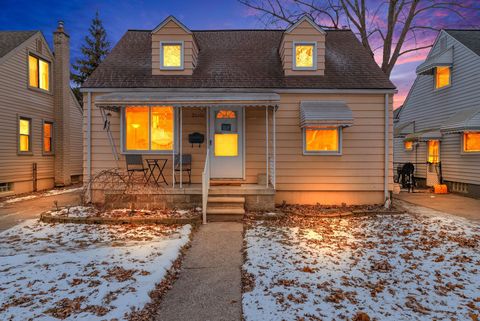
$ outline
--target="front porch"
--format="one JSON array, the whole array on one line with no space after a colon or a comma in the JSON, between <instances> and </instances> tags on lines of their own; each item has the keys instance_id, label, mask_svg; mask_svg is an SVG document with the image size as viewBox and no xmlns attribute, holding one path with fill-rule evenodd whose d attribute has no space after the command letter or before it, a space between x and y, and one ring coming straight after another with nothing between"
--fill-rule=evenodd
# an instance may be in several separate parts
<instances>
[{"instance_id":1,"label":"front porch","mask_svg":"<svg viewBox=\"0 0 480 321\"><path fill-rule=\"evenodd\" d=\"M104 144L103 153L107 153L106 145L110 147L116 169L120 172L128 172L127 155L141 156L140 167L145 168L148 177L150 169L147 162L154 160L160 162L163 175L158 184L141 181L127 188L92 188L93 199L100 195L100 202L108 207L143 208L149 209L202 207L204 218L211 207L218 208L209 212L231 209L234 204L236 215L241 212L238 205L242 205L242 210L273 210L275 200L276 126L275 113L279 95L268 93L247 93L225 94L218 93L189 95L185 93L136 93L104 94L95 98L95 112L99 113L103 127ZM160 168L156 168L155 174L160 175ZM188 162L179 161L188 156Z\"/></svg>"}]
</instances>

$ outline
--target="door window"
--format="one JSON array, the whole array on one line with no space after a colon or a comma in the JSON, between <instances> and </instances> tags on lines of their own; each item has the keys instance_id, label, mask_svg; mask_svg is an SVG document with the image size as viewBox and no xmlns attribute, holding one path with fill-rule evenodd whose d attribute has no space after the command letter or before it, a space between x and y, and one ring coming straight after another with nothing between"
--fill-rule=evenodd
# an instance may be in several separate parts
<instances>
[{"instance_id":1,"label":"door window","mask_svg":"<svg viewBox=\"0 0 480 321\"><path fill-rule=\"evenodd\" d=\"M214 146L214 155L218 157L234 157L238 156L238 142L239 138L237 126L237 115L235 111L229 110L219 110L215 115L215 123Z\"/></svg>"}]
</instances>

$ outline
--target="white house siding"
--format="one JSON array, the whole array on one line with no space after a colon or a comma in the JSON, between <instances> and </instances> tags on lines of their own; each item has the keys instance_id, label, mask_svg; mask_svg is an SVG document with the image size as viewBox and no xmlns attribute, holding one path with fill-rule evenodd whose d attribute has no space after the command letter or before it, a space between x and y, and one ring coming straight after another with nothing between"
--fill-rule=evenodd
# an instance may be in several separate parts
<instances>
[{"instance_id":1,"label":"white house siding","mask_svg":"<svg viewBox=\"0 0 480 321\"><path fill-rule=\"evenodd\" d=\"M416 131L440 128L444 122L459 111L468 108L479 106L480 100L480 57L443 30L437 39L446 38L447 47L454 46L454 60L451 72L451 86L440 90L434 90L434 75L418 75L405 102L398 124L414 121ZM440 154L444 180L474 184L480 184L480 155L461 155L460 134L444 135L440 149ZM394 156L395 162L401 162L408 157L401 144L397 143L394 150ZM417 152L418 162L426 162L426 143L420 143ZM429 55L434 55L440 52L440 41L436 42ZM424 166L420 165L416 176L426 178Z\"/></svg>"}]
</instances>

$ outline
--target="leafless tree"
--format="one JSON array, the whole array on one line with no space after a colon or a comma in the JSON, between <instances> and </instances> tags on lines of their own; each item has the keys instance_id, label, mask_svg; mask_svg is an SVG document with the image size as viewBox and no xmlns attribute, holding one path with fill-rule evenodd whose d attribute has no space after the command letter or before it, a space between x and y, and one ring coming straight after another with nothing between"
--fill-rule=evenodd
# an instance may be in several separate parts
<instances>
[{"instance_id":1,"label":"leafless tree","mask_svg":"<svg viewBox=\"0 0 480 321\"><path fill-rule=\"evenodd\" d=\"M429 48L432 44L425 44L420 41L426 34L436 32L450 24L463 27L478 27L480 23L479 15L480 11L480 0L386 0L382 1L366 0L238 0L239 2L258 13L259 18L265 25L283 27L294 23L305 14L324 28L351 28L358 36L363 46L373 55L381 50L381 68L389 77L400 56L419 50ZM431 17L437 14L441 17Z\"/></svg>"}]
</instances>

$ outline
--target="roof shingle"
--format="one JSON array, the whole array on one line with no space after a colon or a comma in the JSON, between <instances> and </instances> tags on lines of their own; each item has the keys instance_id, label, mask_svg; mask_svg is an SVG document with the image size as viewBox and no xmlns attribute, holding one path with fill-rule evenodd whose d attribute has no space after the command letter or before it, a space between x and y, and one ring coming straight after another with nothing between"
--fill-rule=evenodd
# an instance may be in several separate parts
<instances>
[{"instance_id":1,"label":"roof shingle","mask_svg":"<svg viewBox=\"0 0 480 321\"><path fill-rule=\"evenodd\" d=\"M446 29L445 31L464 45L478 55L480 55L480 29L463 30L459 29Z\"/></svg>"},{"instance_id":2,"label":"roof shingle","mask_svg":"<svg viewBox=\"0 0 480 321\"><path fill-rule=\"evenodd\" d=\"M350 30L327 31L326 44L326 63L324 76L285 76L278 51L284 30L227 30L225 31L192 31L200 50L197 65L192 75L151 75L151 31L128 31L120 40L109 55L86 81L83 87L88 88L300 88L323 89L394 89L394 86L359 42Z\"/></svg>"},{"instance_id":3,"label":"roof shingle","mask_svg":"<svg viewBox=\"0 0 480 321\"><path fill-rule=\"evenodd\" d=\"M0 31L0 58L4 56L12 50L14 49L33 35L38 31Z\"/></svg>"}]
</instances>

